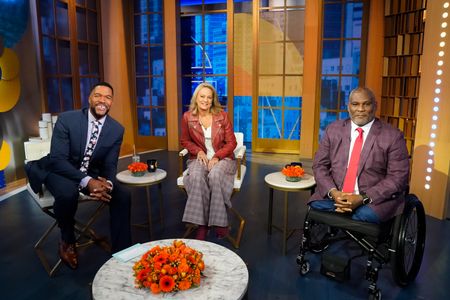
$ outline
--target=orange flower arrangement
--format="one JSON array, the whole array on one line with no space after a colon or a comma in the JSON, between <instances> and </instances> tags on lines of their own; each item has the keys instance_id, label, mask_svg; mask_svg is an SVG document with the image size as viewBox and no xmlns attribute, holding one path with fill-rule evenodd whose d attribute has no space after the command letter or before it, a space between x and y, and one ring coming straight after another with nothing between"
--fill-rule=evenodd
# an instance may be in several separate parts
<instances>
[{"instance_id":1,"label":"orange flower arrangement","mask_svg":"<svg viewBox=\"0 0 450 300\"><path fill-rule=\"evenodd\" d=\"M301 166L297 165L287 165L281 171L283 175L290 177L303 177L303 176L305 172L303 168Z\"/></svg>"},{"instance_id":2,"label":"orange flower arrangement","mask_svg":"<svg viewBox=\"0 0 450 300\"><path fill-rule=\"evenodd\" d=\"M138 288L146 288L150 289L152 293L157 294L161 292L168 293L182 290L186 290L192 287L196 287L200 285L201 278L205 265L202 258L203 254L185 245L184 241L174 240L173 245L162 247L156 246L144 254L140 260L135 263L133 267L136 286Z\"/></svg>"},{"instance_id":3,"label":"orange flower arrangement","mask_svg":"<svg viewBox=\"0 0 450 300\"><path fill-rule=\"evenodd\" d=\"M148 169L148 165L142 162L134 162L127 166L129 171L133 173L140 172L144 172Z\"/></svg>"}]
</instances>

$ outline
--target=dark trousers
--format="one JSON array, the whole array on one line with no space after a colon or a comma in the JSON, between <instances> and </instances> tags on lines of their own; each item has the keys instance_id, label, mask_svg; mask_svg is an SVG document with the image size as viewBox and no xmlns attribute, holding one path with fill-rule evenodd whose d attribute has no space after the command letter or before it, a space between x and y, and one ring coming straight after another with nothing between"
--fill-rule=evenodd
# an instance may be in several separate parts
<instances>
[{"instance_id":1,"label":"dark trousers","mask_svg":"<svg viewBox=\"0 0 450 300\"><path fill-rule=\"evenodd\" d=\"M365 205L361 205L352 212L351 217L353 220L367 222L371 223L380 224L380 219L373 210L369 206ZM315 209L323 211L334 212L336 208L334 205L336 203L332 200L328 199L318 200L310 202L309 205Z\"/></svg>"},{"instance_id":2,"label":"dark trousers","mask_svg":"<svg viewBox=\"0 0 450 300\"><path fill-rule=\"evenodd\" d=\"M79 182L74 181L60 175L54 173L50 173L45 180L45 185L55 198L54 207L54 212L60 228L62 240L68 243L75 243L74 224L75 224L74 217L76 213L78 205L79 192L78 188ZM109 203L110 213L111 244L113 253L128 247L131 245L130 213L131 209L131 199L130 192L124 187L120 183L116 182L111 193L112 198Z\"/></svg>"}]
</instances>

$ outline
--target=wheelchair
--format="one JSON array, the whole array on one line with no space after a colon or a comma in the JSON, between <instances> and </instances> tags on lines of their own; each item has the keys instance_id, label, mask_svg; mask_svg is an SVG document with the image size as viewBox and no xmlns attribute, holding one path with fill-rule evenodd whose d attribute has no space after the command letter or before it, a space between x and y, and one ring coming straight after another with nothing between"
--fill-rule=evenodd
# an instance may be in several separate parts
<instances>
[{"instance_id":1,"label":"wheelchair","mask_svg":"<svg viewBox=\"0 0 450 300\"><path fill-rule=\"evenodd\" d=\"M361 254L350 258L348 262L350 264L352 259L367 255L365 278L369 283L368 292L370 300L381 300L381 289L377 286L378 272L386 264L390 264L395 282L400 286L406 286L415 279L419 271L424 253L426 226L425 214L423 206L419 199L413 194L407 194L405 198L405 204L403 212L384 223L376 224L352 220L349 216L338 213L319 211L310 207L305 217L303 233L300 246L300 250L296 260L299 267L300 275L305 276L310 270L310 263L306 257L306 252L321 253L332 243L338 240L349 239L361 247ZM343 236L339 237L336 231L343 231ZM324 234L324 227L327 228Z\"/></svg>"}]
</instances>

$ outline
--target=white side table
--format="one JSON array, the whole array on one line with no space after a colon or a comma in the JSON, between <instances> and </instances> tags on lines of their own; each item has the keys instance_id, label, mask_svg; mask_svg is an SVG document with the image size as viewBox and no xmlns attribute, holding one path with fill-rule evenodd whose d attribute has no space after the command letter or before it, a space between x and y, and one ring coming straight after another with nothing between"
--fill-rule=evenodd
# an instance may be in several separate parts
<instances>
[{"instance_id":1,"label":"white side table","mask_svg":"<svg viewBox=\"0 0 450 300\"><path fill-rule=\"evenodd\" d=\"M155 172L145 172L144 176L135 177L137 176L132 176L129 170L122 171L117 174L116 179L120 182L132 186L142 186L146 188L147 203L148 215L148 224L137 224L137 226L148 226L150 240L152 237L151 205L150 190L150 186L154 185L158 185L159 196L160 206L160 222L163 227L163 204L162 187L161 183L167 176L167 171L158 168Z\"/></svg>"},{"instance_id":2,"label":"white side table","mask_svg":"<svg viewBox=\"0 0 450 300\"><path fill-rule=\"evenodd\" d=\"M290 182L286 180L284 175L280 172L275 172L269 174L265 176L265 181L269 188L269 199L268 222L268 233L271 234L272 232L272 227L282 231L283 233L283 244L282 253L286 255L286 246L287 240L293 232L295 230L290 230L287 228L288 222L288 192L298 192L302 190L310 190L313 194L316 183L314 178L312 175L305 173L303 177L300 181L296 182ZM281 228L273 224L272 225L273 202L273 195L274 189L284 191L284 218L283 227Z\"/></svg>"},{"instance_id":3,"label":"white side table","mask_svg":"<svg viewBox=\"0 0 450 300\"><path fill-rule=\"evenodd\" d=\"M248 270L245 263L237 254L226 248L217 244L205 241L186 239L180 239L188 246L203 253L205 268L200 286L176 293L166 294L162 293L158 294L153 294L147 289L139 289L135 288L133 272L132 268L135 262L139 260L141 255L127 262L121 262L114 258L109 259L98 271L94 279L92 286L92 291L93 299L100 300L119 299L123 300L150 299L185 299L206 300L221 299L234 300L243 298L247 290L249 275ZM170 245L173 241L172 239L166 239L149 242L144 245L149 249L157 245L164 246Z\"/></svg>"}]
</instances>

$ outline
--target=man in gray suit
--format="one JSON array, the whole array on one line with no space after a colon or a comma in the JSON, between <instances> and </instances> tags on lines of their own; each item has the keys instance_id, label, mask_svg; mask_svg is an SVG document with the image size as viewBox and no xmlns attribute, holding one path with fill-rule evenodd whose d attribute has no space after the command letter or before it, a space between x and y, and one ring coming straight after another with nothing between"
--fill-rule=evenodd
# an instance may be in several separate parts
<instances>
[{"instance_id":1,"label":"man in gray suit","mask_svg":"<svg viewBox=\"0 0 450 300\"><path fill-rule=\"evenodd\" d=\"M409 158L404 137L401 131L375 118L377 106L374 94L370 89L360 87L353 90L349 96L348 111L350 115L350 119L336 121L327 127L313 162L313 169L317 186L316 191L311 197L308 203L311 207L320 210L351 214L352 219L362 221L374 223L385 221L400 213L404 205L404 193L408 184L409 172Z\"/></svg>"}]
</instances>

